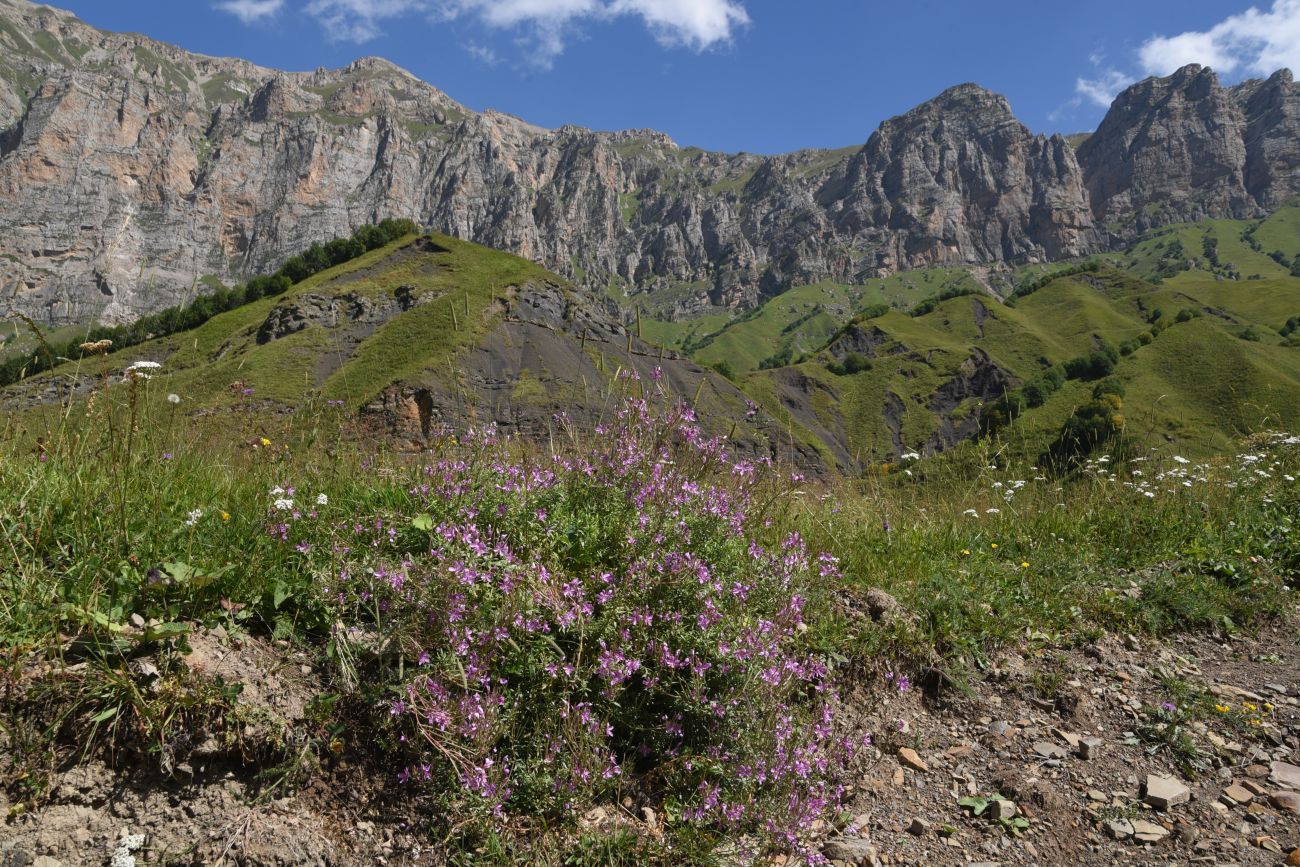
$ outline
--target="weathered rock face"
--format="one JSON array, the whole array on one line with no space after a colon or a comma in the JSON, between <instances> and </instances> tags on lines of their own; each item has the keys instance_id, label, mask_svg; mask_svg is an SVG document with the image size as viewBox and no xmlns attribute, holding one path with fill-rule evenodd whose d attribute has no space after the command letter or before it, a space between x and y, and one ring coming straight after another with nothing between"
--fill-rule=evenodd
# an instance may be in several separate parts
<instances>
[{"instance_id":1,"label":"weathered rock face","mask_svg":"<svg viewBox=\"0 0 1300 867\"><path fill-rule=\"evenodd\" d=\"M960 86L880 127L864 147L763 157L686 150L652 131L597 132L571 127L548 131L492 111L476 113L383 60L367 58L342 69L287 74L238 60L202 57L136 35L99 32L70 15L20 0L0 0L0 260L0 291L15 310L47 323L129 319L192 298L207 275L231 282L271 268L305 247L385 217L408 217L446 233L527 256L588 285L646 294L653 306L680 313L707 304L747 306L799 283L828 279L850 282L900 269L946 264L1054 259L1093 252L1156 223L1207 216L1253 215L1298 191L1297 96L1289 74L1224 90L1209 72L1193 67L1133 86L1076 156L1062 138L1031 135L1012 115L1005 99L973 85ZM1107 236L1096 226L1120 226Z\"/></svg>"},{"instance_id":2,"label":"weathered rock face","mask_svg":"<svg viewBox=\"0 0 1300 867\"><path fill-rule=\"evenodd\" d=\"M878 270L889 271L911 266L1015 260L1045 260L1079 255L1097 249L1081 170L1069 145L1060 137L1034 136L1014 118L1005 98L966 83L897 118L886 121L848 165L844 184L832 205L836 225L844 232L878 239Z\"/></svg>"},{"instance_id":3,"label":"weathered rock face","mask_svg":"<svg viewBox=\"0 0 1300 867\"><path fill-rule=\"evenodd\" d=\"M1300 191L1300 87L1294 83L1291 70L1280 70L1264 81L1251 81L1238 86L1232 92L1246 119L1246 158L1244 173L1246 190L1263 209L1275 208Z\"/></svg>"},{"instance_id":4,"label":"weathered rock face","mask_svg":"<svg viewBox=\"0 0 1300 867\"><path fill-rule=\"evenodd\" d=\"M1090 202L1096 219L1116 239L1129 238L1155 225L1214 217L1249 218L1261 215L1300 192L1300 92L1288 71L1281 70L1266 81L1251 81L1230 89L1221 86L1213 70L1190 64L1167 78L1147 78L1120 94L1097 131L1080 146L1078 156L1086 177Z\"/></svg>"}]
</instances>

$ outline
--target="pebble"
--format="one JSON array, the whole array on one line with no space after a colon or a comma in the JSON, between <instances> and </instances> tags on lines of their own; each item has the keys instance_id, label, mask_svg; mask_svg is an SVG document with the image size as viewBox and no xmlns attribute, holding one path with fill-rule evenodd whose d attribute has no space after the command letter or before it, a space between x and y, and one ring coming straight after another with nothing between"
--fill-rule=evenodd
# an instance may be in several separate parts
<instances>
[{"instance_id":1,"label":"pebble","mask_svg":"<svg viewBox=\"0 0 1300 867\"><path fill-rule=\"evenodd\" d=\"M1227 787L1224 791L1223 795L1235 804L1247 804L1255 797L1252 793L1242 785L1234 784Z\"/></svg>"},{"instance_id":2,"label":"pebble","mask_svg":"<svg viewBox=\"0 0 1300 867\"><path fill-rule=\"evenodd\" d=\"M868 840L859 838L846 837L830 840L823 847L823 853L828 859L857 863L862 862L875 863L879 857L877 847Z\"/></svg>"},{"instance_id":3,"label":"pebble","mask_svg":"<svg viewBox=\"0 0 1300 867\"><path fill-rule=\"evenodd\" d=\"M1300 794L1284 791L1281 791L1271 794L1270 801L1274 807L1283 812L1293 815L1300 815Z\"/></svg>"},{"instance_id":4,"label":"pebble","mask_svg":"<svg viewBox=\"0 0 1300 867\"><path fill-rule=\"evenodd\" d=\"M1045 741L1038 741L1033 744L1033 751L1045 759L1062 759L1068 757L1068 751L1064 748L1058 745Z\"/></svg>"},{"instance_id":5,"label":"pebble","mask_svg":"<svg viewBox=\"0 0 1300 867\"><path fill-rule=\"evenodd\" d=\"M1282 848L1275 838L1268 836L1261 836L1256 838L1255 842L1257 846L1268 851L1281 854Z\"/></svg>"},{"instance_id":6,"label":"pebble","mask_svg":"<svg viewBox=\"0 0 1300 867\"><path fill-rule=\"evenodd\" d=\"M1300 789L1300 767L1281 761L1273 761L1270 766L1269 779L1275 783L1293 789Z\"/></svg>"},{"instance_id":7,"label":"pebble","mask_svg":"<svg viewBox=\"0 0 1300 867\"><path fill-rule=\"evenodd\" d=\"M1105 822L1105 828L1107 835L1116 840L1125 840L1133 836L1135 832L1134 824L1126 819L1114 819Z\"/></svg>"},{"instance_id":8,"label":"pebble","mask_svg":"<svg viewBox=\"0 0 1300 867\"><path fill-rule=\"evenodd\" d=\"M1103 742L1100 738L1094 737L1083 737L1079 742L1077 750L1077 754L1081 759L1088 760L1095 758L1099 755Z\"/></svg>"},{"instance_id":9,"label":"pebble","mask_svg":"<svg viewBox=\"0 0 1300 867\"><path fill-rule=\"evenodd\" d=\"M899 749L898 754L904 764L916 770L923 772L928 772L929 768L928 764L920 758L916 751L910 748L904 747Z\"/></svg>"},{"instance_id":10,"label":"pebble","mask_svg":"<svg viewBox=\"0 0 1300 867\"><path fill-rule=\"evenodd\" d=\"M929 822L921 818L914 818L907 829L907 832L915 836L922 836L930 831L931 827Z\"/></svg>"},{"instance_id":11,"label":"pebble","mask_svg":"<svg viewBox=\"0 0 1300 867\"><path fill-rule=\"evenodd\" d=\"M1135 839L1142 842L1158 842L1169 836L1170 832L1160 825L1146 821L1140 820L1133 823L1134 835Z\"/></svg>"},{"instance_id":12,"label":"pebble","mask_svg":"<svg viewBox=\"0 0 1300 867\"><path fill-rule=\"evenodd\" d=\"M1190 789L1172 777L1152 775L1148 775L1146 779L1146 790L1145 803L1159 810L1167 810L1174 806L1186 803L1190 800Z\"/></svg>"}]
</instances>

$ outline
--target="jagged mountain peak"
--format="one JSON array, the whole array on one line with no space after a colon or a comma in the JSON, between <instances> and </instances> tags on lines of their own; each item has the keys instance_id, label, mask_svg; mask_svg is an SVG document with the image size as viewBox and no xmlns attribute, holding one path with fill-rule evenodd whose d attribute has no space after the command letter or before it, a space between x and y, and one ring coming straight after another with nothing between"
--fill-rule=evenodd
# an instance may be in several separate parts
<instances>
[{"instance_id":1,"label":"jagged mountain peak","mask_svg":"<svg viewBox=\"0 0 1300 867\"><path fill-rule=\"evenodd\" d=\"M405 217L457 237L512 251L614 294L638 295L663 312L687 313L713 304L742 309L797 285L826 281L848 283L920 266L1055 260L1122 244L1149 226L1207 216L1253 216L1300 192L1300 95L1288 76L1276 75L1258 86L1224 89L1211 70L1195 66L1130 87L1076 154L1063 138L1035 135L1016 119L1005 97L972 83L961 84L880 125L864 145L764 157L680 148L665 134L644 130L600 132L567 125L551 131L493 110L475 112L382 58L362 58L341 69L283 73L237 59L204 57L136 35L109 33L18 0L0 0L0 195L8 205L0 215L0 288L13 309L49 323L128 319L191 297L204 280L234 281L273 267L305 247L384 217Z\"/></svg>"}]
</instances>

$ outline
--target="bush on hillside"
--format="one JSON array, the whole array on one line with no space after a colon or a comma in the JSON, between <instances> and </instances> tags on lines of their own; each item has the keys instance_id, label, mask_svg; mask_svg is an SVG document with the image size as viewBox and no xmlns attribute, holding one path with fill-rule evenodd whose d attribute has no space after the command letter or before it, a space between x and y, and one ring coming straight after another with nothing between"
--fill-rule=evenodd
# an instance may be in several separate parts
<instances>
[{"instance_id":1,"label":"bush on hillside","mask_svg":"<svg viewBox=\"0 0 1300 867\"><path fill-rule=\"evenodd\" d=\"M407 501L373 520L340 523L334 551L300 545L319 533L279 512L273 529L327 585L324 596L337 600L339 622L406 649L408 667L383 669L384 682L362 681L369 695L384 696L380 729L391 748L401 784L434 796L459 817L501 826L516 812L557 820L618 793L641 787L679 823L742 833L761 833L799 852L805 832L838 803L837 773L853 751L837 730L831 704L831 670L806 639L824 588L838 578L834 559L811 552L796 534L767 549L751 536L750 500L763 468L727 457L722 439L706 439L684 405L659 415L646 400L631 400L585 455L531 464L487 433L463 443L473 454L425 466Z\"/></svg>"}]
</instances>

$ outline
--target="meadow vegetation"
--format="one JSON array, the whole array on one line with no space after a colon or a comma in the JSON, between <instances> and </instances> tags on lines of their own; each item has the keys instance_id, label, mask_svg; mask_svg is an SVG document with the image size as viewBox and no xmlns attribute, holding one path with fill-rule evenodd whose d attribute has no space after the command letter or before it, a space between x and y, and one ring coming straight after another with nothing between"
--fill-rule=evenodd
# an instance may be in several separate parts
<instances>
[{"instance_id":1,"label":"meadow vegetation","mask_svg":"<svg viewBox=\"0 0 1300 867\"><path fill-rule=\"evenodd\" d=\"M108 356L90 358L103 373L93 394L53 415L8 416L0 433L0 621L3 775L17 810L39 805L54 770L91 755L170 773L198 732L214 735L266 770L267 792L284 791L350 758L385 776L423 819L428 835L468 861L505 862L543 841L574 863L708 861L724 841L744 852L780 851L809 856L815 823L835 819L845 782L872 742L841 697L856 683L881 671L906 672L924 687L976 677L999 647L1072 646L1111 630L1161 635L1173 630L1248 631L1292 611L1300 548L1293 526L1300 509L1300 437L1260 432L1231 453L1203 461L1107 438L1077 462L1049 468L1011 458L994 435L941 461L909 454L887 474L815 483L790 468L738 459L655 381L624 380L624 395L595 430L569 428L547 447L499 438L490 430L447 430L428 452L397 455L353 429L341 401L309 397L291 414L235 402L213 426L161 365L123 369ZM186 668L182 653L195 629L217 628L306 652L323 679L304 730L269 734L241 715L237 685ZM583 810L627 798L663 817L662 837L593 839L574 823ZM902 615L877 619L864 601L872 588L892 595ZM1094 385L1097 402L1116 395Z\"/></svg>"}]
</instances>

